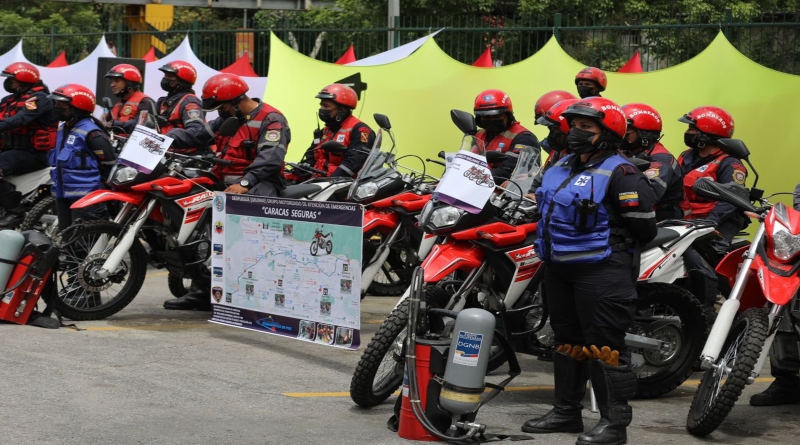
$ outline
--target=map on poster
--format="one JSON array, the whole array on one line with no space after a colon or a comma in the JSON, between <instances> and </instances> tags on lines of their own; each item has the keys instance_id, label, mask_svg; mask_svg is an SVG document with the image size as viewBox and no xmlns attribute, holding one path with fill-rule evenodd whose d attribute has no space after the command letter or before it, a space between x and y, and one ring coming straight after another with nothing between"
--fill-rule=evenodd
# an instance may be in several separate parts
<instances>
[{"instance_id":1,"label":"map on poster","mask_svg":"<svg viewBox=\"0 0 800 445\"><path fill-rule=\"evenodd\" d=\"M230 194L218 194L214 202L212 242L212 322L237 326L337 347L355 349L359 346L361 253L363 211L358 204L309 201Z\"/></svg>"}]
</instances>

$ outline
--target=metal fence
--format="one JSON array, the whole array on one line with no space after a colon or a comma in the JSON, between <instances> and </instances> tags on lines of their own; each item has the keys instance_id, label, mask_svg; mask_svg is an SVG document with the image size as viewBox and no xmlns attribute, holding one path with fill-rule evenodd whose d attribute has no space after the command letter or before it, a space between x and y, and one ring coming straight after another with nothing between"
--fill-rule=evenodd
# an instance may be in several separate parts
<instances>
[{"instance_id":1,"label":"metal fence","mask_svg":"<svg viewBox=\"0 0 800 445\"><path fill-rule=\"evenodd\" d=\"M494 60L505 65L520 61L536 53L554 34L566 52L581 62L613 71L620 68L638 49L645 71L665 68L692 58L706 47L721 29L738 50L756 62L782 72L800 74L800 12L771 13L748 17L735 17L729 10L707 16L668 14L658 17L591 17L568 14L541 16L397 17L392 27L368 25L387 22L385 18L363 19L353 23L339 21L329 28L311 27L289 17L268 29L214 29L209 25L197 23L175 23L170 30L162 32L128 30L122 25L102 33L60 34L56 28L50 34L30 35L0 35L0 53L7 51L21 39L26 57L37 64L46 65L62 50L66 51L69 62L77 61L95 47L103 34L121 57L138 57L142 54L131 54L131 36L138 34L148 34L165 43L168 54L188 35L196 56L212 68L220 69L234 62L238 57L237 34L252 35L253 68L262 77L268 73L270 31L274 32L286 43L303 53L328 62L336 61L352 43L358 59L389 50L388 34L393 31L393 47L403 44L445 27L435 38L439 46L454 59L470 65L489 46Z\"/></svg>"}]
</instances>

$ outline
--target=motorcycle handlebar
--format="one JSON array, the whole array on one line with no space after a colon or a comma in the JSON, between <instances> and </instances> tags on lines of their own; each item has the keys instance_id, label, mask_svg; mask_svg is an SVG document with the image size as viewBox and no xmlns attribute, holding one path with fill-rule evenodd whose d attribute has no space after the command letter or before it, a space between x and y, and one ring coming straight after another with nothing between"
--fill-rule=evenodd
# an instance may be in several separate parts
<instances>
[{"instance_id":1,"label":"motorcycle handlebar","mask_svg":"<svg viewBox=\"0 0 800 445\"><path fill-rule=\"evenodd\" d=\"M290 166L295 169L303 170L307 172L319 174L324 176L328 176L328 173L324 171L315 168L303 163L299 163L301 164L287 162L286 164Z\"/></svg>"},{"instance_id":2,"label":"motorcycle handlebar","mask_svg":"<svg viewBox=\"0 0 800 445\"><path fill-rule=\"evenodd\" d=\"M221 159L212 154L200 155L186 155L172 152L168 154L172 157L182 159L205 162L212 164L224 165L225 166L230 166L234 164L232 161L228 160Z\"/></svg>"}]
</instances>

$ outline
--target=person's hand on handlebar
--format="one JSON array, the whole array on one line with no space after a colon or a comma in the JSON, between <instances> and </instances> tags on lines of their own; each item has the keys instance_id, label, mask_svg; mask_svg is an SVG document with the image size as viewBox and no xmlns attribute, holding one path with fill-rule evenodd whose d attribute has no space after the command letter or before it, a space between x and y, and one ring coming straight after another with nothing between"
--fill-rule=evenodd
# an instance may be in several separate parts
<instances>
[{"instance_id":1,"label":"person's hand on handlebar","mask_svg":"<svg viewBox=\"0 0 800 445\"><path fill-rule=\"evenodd\" d=\"M229 186L224 190L225 193L242 194L246 194L249 190L248 188L244 187L237 183Z\"/></svg>"}]
</instances>

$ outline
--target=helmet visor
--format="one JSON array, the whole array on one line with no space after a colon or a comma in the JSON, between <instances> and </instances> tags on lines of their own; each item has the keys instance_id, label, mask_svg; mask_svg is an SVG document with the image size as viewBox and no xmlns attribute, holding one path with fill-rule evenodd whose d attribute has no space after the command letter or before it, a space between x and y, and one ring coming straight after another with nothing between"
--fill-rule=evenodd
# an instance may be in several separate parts
<instances>
[{"instance_id":1,"label":"helmet visor","mask_svg":"<svg viewBox=\"0 0 800 445\"><path fill-rule=\"evenodd\" d=\"M691 118L689 115L690 114L687 114L678 119L679 122L687 124L694 125L696 124L696 120Z\"/></svg>"},{"instance_id":2,"label":"helmet visor","mask_svg":"<svg viewBox=\"0 0 800 445\"><path fill-rule=\"evenodd\" d=\"M497 109L479 110L475 110L474 112L476 117L487 116L492 116L502 114L507 112L507 108L495 108Z\"/></svg>"},{"instance_id":3,"label":"helmet visor","mask_svg":"<svg viewBox=\"0 0 800 445\"><path fill-rule=\"evenodd\" d=\"M202 103L201 106L204 111L208 112L217 110L223 106L225 102L220 102L213 98L209 98L207 99L202 99Z\"/></svg>"}]
</instances>

